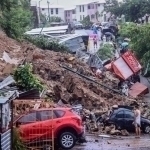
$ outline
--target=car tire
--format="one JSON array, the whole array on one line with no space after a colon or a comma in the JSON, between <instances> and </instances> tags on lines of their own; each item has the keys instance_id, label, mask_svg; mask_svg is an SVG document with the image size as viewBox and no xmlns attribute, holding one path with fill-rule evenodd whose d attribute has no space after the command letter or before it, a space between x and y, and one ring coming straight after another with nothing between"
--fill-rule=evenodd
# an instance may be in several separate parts
<instances>
[{"instance_id":1,"label":"car tire","mask_svg":"<svg viewBox=\"0 0 150 150\"><path fill-rule=\"evenodd\" d=\"M146 127L145 125L144 132L144 133L149 134L150 132L150 126L148 124Z\"/></svg>"},{"instance_id":2,"label":"car tire","mask_svg":"<svg viewBox=\"0 0 150 150\"><path fill-rule=\"evenodd\" d=\"M76 142L76 137L73 133L69 132L63 132L60 136L59 141L59 145L62 149L66 149L67 150L73 148Z\"/></svg>"}]
</instances>

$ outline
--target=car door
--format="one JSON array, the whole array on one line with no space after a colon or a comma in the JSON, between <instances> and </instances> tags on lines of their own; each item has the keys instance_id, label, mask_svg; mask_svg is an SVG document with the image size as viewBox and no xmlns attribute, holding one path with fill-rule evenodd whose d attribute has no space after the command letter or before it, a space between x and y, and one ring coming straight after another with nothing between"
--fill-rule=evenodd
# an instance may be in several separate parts
<instances>
[{"instance_id":1,"label":"car door","mask_svg":"<svg viewBox=\"0 0 150 150\"><path fill-rule=\"evenodd\" d=\"M40 139L47 139L52 137L52 129L53 131L56 125L56 120L57 116L55 115L54 111L50 110L41 110L43 111L38 111L38 115L36 116L39 116L40 120L38 123L39 125L39 130L38 128L39 134L38 132Z\"/></svg>"},{"instance_id":2,"label":"car door","mask_svg":"<svg viewBox=\"0 0 150 150\"><path fill-rule=\"evenodd\" d=\"M116 127L119 129L124 129L124 122L125 124L124 117L124 111L123 110L119 111L116 115L115 120Z\"/></svg>"},{"instance_id":3,"label":"car door","mask_svg":"<svg viewBox=\"0 0 150 150\"><path fill-rule=\"evenodd\" d=\"M17 122L17 123L19 126L20 133L22 137L25 141L27 140L31 140L35 137L37 130L36 132L37 121L36 123L37 119L36 116L36 112L32 112L30 113L29 113L21 117Z\"/></svg>"},{"instance_id":4,"label":"car door","mask_svg":"<svg viewBox=\"0 0 150 150\"><path fill-rule=\"evenodd\" d=\"M124 113L125 111L125 119L124 117L125 121L125 129L129 131L134 131L134 127L135 128L133 123L134 121L134 113L133 112L129 110L125 110Z\"/></svg>"}]
</instances>

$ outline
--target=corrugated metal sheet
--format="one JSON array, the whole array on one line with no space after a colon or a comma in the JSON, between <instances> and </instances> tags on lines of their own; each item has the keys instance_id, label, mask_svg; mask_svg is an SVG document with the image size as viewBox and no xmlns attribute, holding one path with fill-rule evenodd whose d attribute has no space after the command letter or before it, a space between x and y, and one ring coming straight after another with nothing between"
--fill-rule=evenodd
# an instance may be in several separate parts
<instances>
[{"instance_id":1,"label":"corrugated metal sheet","mask_svg":"<svg viewBox=\"0 0 150 150\"><path fill-rule=\"evenodd\" d=\"M27 91L19 94L19 98L17 99L40 99L40 93L38 89L34 89Z\"/></svg>"},{"instance_id":2,"label":"corrugated metal sheet","mask_svg":"<svg viewBox=\"0 0 150 150\"><path fill-rule=\"evenodd\" d=\"M13 83L15 83L15 81L12 76L9 76L3 80L0 84L0 89L1 89Z\"/></svg>"},{"instance_id":3,"label":"corrugated metal sheet","mask_svg":"<svg viewBox=\"0 0 150 150\"><path fill-rule=\"evenodd\" d=\"M1 150L11 150L11 130L8 130L8 131L2 134L1 135Z\"/></svg>"}]
</instances>

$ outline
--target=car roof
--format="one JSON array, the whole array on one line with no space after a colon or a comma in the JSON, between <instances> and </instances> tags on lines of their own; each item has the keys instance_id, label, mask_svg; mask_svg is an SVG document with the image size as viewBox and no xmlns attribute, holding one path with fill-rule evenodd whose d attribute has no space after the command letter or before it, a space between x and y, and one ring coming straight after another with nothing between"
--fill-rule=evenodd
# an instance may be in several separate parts
<instances>
[{"instance_id":1,"label":"car roof","mask_svg":"<svg viewBox=\"0 0 150 150\"><path fill-rule=\"evenodd\" d=\"M123 108L116 108L118 109L114 109L114 113L116 113L120 111L133 111L131 109Z\"/></svg>"},{"instance_id":2,"label":"car roof","mask_svg":"<svg viewBox=\"0 0 150 150\"><path fill-rule=\"evenodd\" d=\"M15 121L14 122L20 118L21 117L30 113L42 111L51 110L55 111L56 110L63 110L63 111L67 110L71 110L73 108L67 107L53 107L49 108L42 108L34 110L34 109L30 111L23 114L17 115L15 118L14 116L15 120L14 118Z\"/></svg>"},{"instance_id":3,"label":"car roof","mask_svg":"<svg viewBox=\"0 0 150 150\"><path fill-rule=\"evenodd\" d=\"M36 110L32 110L34 111L38 111L49 110L70 110L72 108L66 107L54 107L56 108L52 107L50 108L41 108ZM32 112L32 111L31 111L31 112Z\"/></svg>"}]
</instances>

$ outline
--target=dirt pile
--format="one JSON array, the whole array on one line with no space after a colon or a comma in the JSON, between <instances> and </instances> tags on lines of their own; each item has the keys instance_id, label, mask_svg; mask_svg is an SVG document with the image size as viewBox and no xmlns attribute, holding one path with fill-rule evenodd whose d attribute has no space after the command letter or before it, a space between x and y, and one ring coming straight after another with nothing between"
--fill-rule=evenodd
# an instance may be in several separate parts
<instances>
[{"instance_id":1,"label":"dirt pile","mask_svg":"<svg viewBox=\"0 0 150 150\"><path fill-rule=\"evenodd\" d=\"M85 64L80 61L70 54L64 54L56 52L50 51L42 50L31 44L25 42L23 43L19 43L9 38L2 32L0 35L0 57L2 57L5 50L11 58L16 59L24 60L26 57L26 62L29 62L33 64L34 73L38 75L42 82L47 85L47 95L57 102L61 99L63 99L69 103L73 103L78 100L82 104L87 108L93 107L101 111L107 111L109 107L116 104L120 104L122 105L131 102L126 98L118 95L100 86L95 83L87 81L86 79L81 77L62 68L60 65L66 66L70 68L74 71L94 79L94 77L89 67ZM109 79L111 73L107 72L107 78L102 79L104 80L95 79L96 81L112 88L116 87L117 81L111 82L109 81L114 79L113 78ZM5 77L8 73L3 72L7 64L4 60L0 60L0 73L1 71L0 77ZM10 70L7 66L7 70L11 71Z\"/></svg>"}]
</instances>

